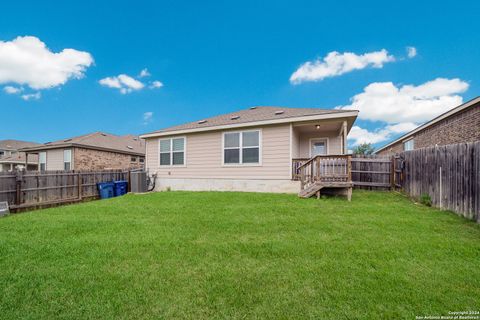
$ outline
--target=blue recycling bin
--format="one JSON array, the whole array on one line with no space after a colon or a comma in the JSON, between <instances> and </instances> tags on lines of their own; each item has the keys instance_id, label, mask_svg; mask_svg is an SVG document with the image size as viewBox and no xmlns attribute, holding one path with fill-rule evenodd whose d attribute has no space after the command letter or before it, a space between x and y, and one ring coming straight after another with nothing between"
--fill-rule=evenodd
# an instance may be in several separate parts
<instances>
[{"instance_id":1,"label":"blue recycling bin","mask_svg":"<svg viewBox=\"0 0 480 320\"><path fill-rule=\"evenodd\" d=\"M114 192L115 196L121 196L126 194L127 192L128 182L124 180L117 180L119 181L114 181Z\"/></svg>"},{"instance_id":2,"label":"blue recycling bin","mask_svg":"<svg viewBox=\"0 0 480 320\"><path fill-rule=\"evenodd\" d=\"M114 183L112 182L100 182L102 183L97 183L97 185L101 199L105 199L114 197Z\"/></svg>"}]
</instances>

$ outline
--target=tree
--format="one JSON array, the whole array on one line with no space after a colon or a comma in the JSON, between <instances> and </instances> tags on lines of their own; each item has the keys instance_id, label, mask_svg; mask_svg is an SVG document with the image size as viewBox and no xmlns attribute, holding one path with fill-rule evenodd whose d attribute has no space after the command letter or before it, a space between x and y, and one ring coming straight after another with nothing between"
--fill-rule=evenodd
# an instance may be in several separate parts
<instances>
[{"instance_id":1,"label":"tree","mask_svg":"<svg viewBox=\"0 0 480 320\"><path fill-rule=\"evenodd\" d=\"M357 146L353 149L353 154L369 155L373 153L374 152L374 148L371 143L364 143Z\"/></svg>"}]
</instances>

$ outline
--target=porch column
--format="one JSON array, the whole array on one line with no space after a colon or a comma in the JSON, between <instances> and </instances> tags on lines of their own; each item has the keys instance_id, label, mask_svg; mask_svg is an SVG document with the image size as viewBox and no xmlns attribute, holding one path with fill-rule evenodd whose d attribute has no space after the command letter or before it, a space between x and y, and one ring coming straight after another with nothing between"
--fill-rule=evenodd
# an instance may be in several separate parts
<instances>
[{"instance_id":1,"label":"porch column","mask_svg":"<svg viewBox=\"0 0 480 320\"><path fill-rule=\"evenodd\" d=\"M347 154L348 152L347 135L347 122L345 121L343 121L342 128L343 140L343 144L344 154Z\"/></svg>"}]
</instances>

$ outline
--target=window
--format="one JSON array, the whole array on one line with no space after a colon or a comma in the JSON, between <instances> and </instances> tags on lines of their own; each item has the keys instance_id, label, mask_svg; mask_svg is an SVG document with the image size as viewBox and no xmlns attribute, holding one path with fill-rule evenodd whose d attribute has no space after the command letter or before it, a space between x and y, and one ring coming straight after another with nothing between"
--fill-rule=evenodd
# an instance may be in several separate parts
<instances>
[{"instance_id":1,"label":"window","mask_svg":"<svg viewBox=\"0 0 480 320\"><path fill-rule=\"evenodd\" d=\"M223 141L223 163L228 165L229 164L260 164L260 131L229 132L224 134Z\"/></svg>"},{"instance_id":2,"label":"window","mask_svg":"<svg viewBox=\"0 0 480 320\"><path fill-rule=\"evenodd\" d=\"M40 171L45 171L46 169L46 152L40 152L39 155L39 167Z\"/></svg>"},{"instance_id":3,"label":"window","mask_svg":"<svg viewBox=\"0 0 480 320\"><path fill-rule=\"evenodd\" d=\"M139 158L139 162L141 163L144 163L145 161L145 159L143 158Z\"/></svg>"},{"instance_id":4,"label":"window","mask_svg":"<svg viewBox=\"0 0 480 320\"><path fill-rule=\"evenodd\" d=\"M323 139L311 139L310 142L311 146L310 155L312 157L318 155L327 155L328 151L328 141L329 140L321 138Z\"/></svg>"},{"instance_id":5,"label":"window","mask_svg":"<svg viewBox=\"0 0 480 320\"><path fill-rule=\"evenodd\" d=\"M137 162L137 157L131 157L131 162Z\"/></svg>"},{"instance_id":6,"label":"window","mask_svg":"<svg viewBox=\"0 0 480 320\"><path fill-rule=\"evenodd\" d=\"M404 151L406 151L413 150L414 148L414 139L410 139L410 140L404 142Z\"/></svg>"},{"instance_id":7,"label":"window","mask_svg":"<svg viewBox=\"0 0 480 320\"><path fill-rule=\"evenodd\" d=\"M69 149L65 149L64 152L64 170L68 171L71 170L71 150Z\"/></svg>"},{"instance_id":8,"label":"window","mask_svg":"<svg viewBox=\"0 0 480 320\"><path fill-rule=\"evenodd\" d=\"M160 153L159 151L160 162L160 166L178 166L185 165L185 137L177 138L161 139L159 143Z\"/></svg>"}]
</instances>

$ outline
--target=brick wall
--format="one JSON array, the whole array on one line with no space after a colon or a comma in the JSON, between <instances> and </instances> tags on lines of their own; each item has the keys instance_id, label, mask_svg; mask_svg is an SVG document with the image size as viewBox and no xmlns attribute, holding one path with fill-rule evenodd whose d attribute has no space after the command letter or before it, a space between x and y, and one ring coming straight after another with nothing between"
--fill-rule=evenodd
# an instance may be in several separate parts
<instances>
[{"instance_id":1,"label":"brick wall","mask_svg":"<svg viewBox=\"0 0 480 320\"><path fill-rule=\"evenodd\" d=\"M413 136L415 149L438 145L444 145L480 141L480 103L477 103L466 110L453 115L434 124L418 132ZM403 151L403 143L400 141L378 153L379 155L392 154Z\"/></svg>"},{"instance_id":2,"label":"brick wall","mask_svg":"<svg viewBox=\"0 0 480 320\"><path fill-rule=\"evenodd\" d=\"M116 169L137 168L142 167L145 163L140 163L139 158L145 158L143 157L124 154L90 149L82 148L74 148L73 154L74 170L93 170ZM136 157L136 162L132 162L132 157Z\"/></svg>"}]
</instances>

